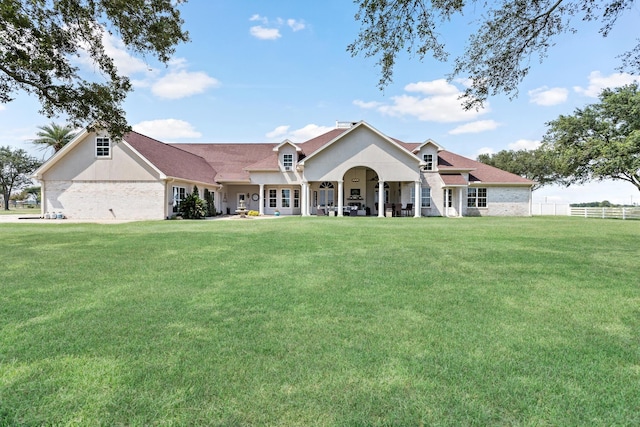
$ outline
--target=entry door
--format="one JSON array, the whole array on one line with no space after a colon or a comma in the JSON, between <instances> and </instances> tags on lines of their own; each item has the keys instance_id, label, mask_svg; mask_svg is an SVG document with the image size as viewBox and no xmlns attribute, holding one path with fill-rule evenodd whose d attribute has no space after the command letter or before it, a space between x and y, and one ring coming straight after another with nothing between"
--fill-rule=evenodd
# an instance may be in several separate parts
<instances>
[{"instance_id":1,"label":"entry door","mask_svg":"<svg viewBox=\"0 0 640 427\"><path fill-rule=\"evenodd\" d=\"M445 216L452 216L450 217L458 216L458 212L453 202L454 196L454 189L450 188L446 188L448 189L444 189L444 202Z\"/></svg>"},{"instance_id":2,"label":"entry door","mask_svg":"<svg viewBox=\"0 0 640 427\"><path fill-rule=\"evenodd\" d=\"M332 183L325 182L321 184L318 193L318 205L323 208L329 206L333 206L335 202L335 196L334 187Z\"/></svg>"}]
</instances>

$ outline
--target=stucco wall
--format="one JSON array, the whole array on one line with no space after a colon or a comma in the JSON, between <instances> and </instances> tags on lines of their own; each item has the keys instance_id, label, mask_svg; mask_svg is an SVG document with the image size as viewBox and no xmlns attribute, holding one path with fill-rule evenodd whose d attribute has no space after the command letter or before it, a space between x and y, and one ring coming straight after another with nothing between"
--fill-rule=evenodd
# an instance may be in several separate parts
<instances>
[{"instance_id":1,"label":"stucco wall","mask_svg":"<svg viewBox=\"0 0 640 427\"><path fill-rule=\"evenodd\" d=\"M45 193L43 203L43 212L62 212L67 218L82 219L162 219L166 218L165 201L165 190L163 182L146 182L124 181L111 182L103 181L46 181L45 186Z\"/></svg>"},{"instance_id":2,"label":"stucco wall","mask_svg":"<svg viewBox=\"0 0 640 427\"><path fill-rule=\"evenodd\" d=\"M415 181L418 177L418 168L419 160L413 156L366 127L361 127L342 137L338 142L313 155L305 164L305 178L309 181L338 181L343 179L345 173L352 168L365 166L374 170L381 180L388 181Z\"/></svg>"}]
</instances>

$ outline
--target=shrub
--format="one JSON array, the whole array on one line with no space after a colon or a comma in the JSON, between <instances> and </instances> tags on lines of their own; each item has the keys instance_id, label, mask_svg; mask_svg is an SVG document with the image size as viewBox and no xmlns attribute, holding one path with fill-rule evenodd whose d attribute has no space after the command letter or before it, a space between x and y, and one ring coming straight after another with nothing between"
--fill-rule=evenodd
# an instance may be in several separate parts
<instances>
[{"instance_id":1,"label":"shrub","mask_svg":"<svg viewBox=\"0 0 640 427\"><path fill-rule=\"evenodd\" d=\"M258 216L260 215L258 211L253 210L249 210L247 213L248 216Z\"/></svg>"},{"instance_id":2,"label":"shrub","mask_svg":"<svg viewBox=\"0 0 640 427\"><path fill-rule=\"evenodd\" d=\"M218 215L217 214L217 212L215 208L215 193L211 193L208 189L205 188L204 193L204 199L206 203L206 216L210 217Z\"/></svg>"},{"instance_id":3,"label":"shrub","mask_svg":"<svg viewBox=\"0 0 640 427\"><path fill-rule=\"evenodd\" d=\"M184 219L199 219L204 218L207 212L206 209L206 204L204 200L200 198L197 186L194 186L192 193L187 195L180 205L180 213Z\"/></svg>"}]
</instances>

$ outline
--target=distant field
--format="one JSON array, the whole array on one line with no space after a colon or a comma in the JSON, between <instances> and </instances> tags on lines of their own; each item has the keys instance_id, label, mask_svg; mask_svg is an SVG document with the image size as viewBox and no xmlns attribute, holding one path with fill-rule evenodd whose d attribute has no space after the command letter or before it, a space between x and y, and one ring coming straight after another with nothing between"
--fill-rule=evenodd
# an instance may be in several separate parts
<instances>
[{"instance_id":1,"label":"distant field","mask_svg":"<svg viewBox=\"0 0 640 427\"><path fill-rule=\"evenodd\" d=\"M4 210L3 204L0 208L0 215L22 215L39 216L41 212L40 207L28 208L14 208L10 207L10 210Z\"/></svg>"},{"instance_id":2,"label":"distant field","mask_svg":"<svg viewBox=\"0 0 640 427\"><path fill-rule=\"evenodd\" d=\"M57 223L0 225L0 425L262 425L339 426L498 425L640 425L640 329L639 222L559 217L511 218L322 218L220 221L163 221L109 225Z\"/></svg>"}]
</instances>

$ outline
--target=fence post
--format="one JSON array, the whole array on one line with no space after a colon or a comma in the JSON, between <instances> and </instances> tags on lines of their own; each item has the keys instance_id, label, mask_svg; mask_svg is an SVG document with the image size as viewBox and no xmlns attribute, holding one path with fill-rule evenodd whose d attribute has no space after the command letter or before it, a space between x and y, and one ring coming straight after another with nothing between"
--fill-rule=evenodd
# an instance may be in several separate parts
<instances>
[{"instance_id":1,"label":"fence post","mask_svg":"<svg viewBox=\"0 0 640 427\"><path fill-rule=\"evenodd\" d=\"M624 207L622 207L622 219L625 220L626 218L626 208Z\"/></svg>"}]
</instances>

